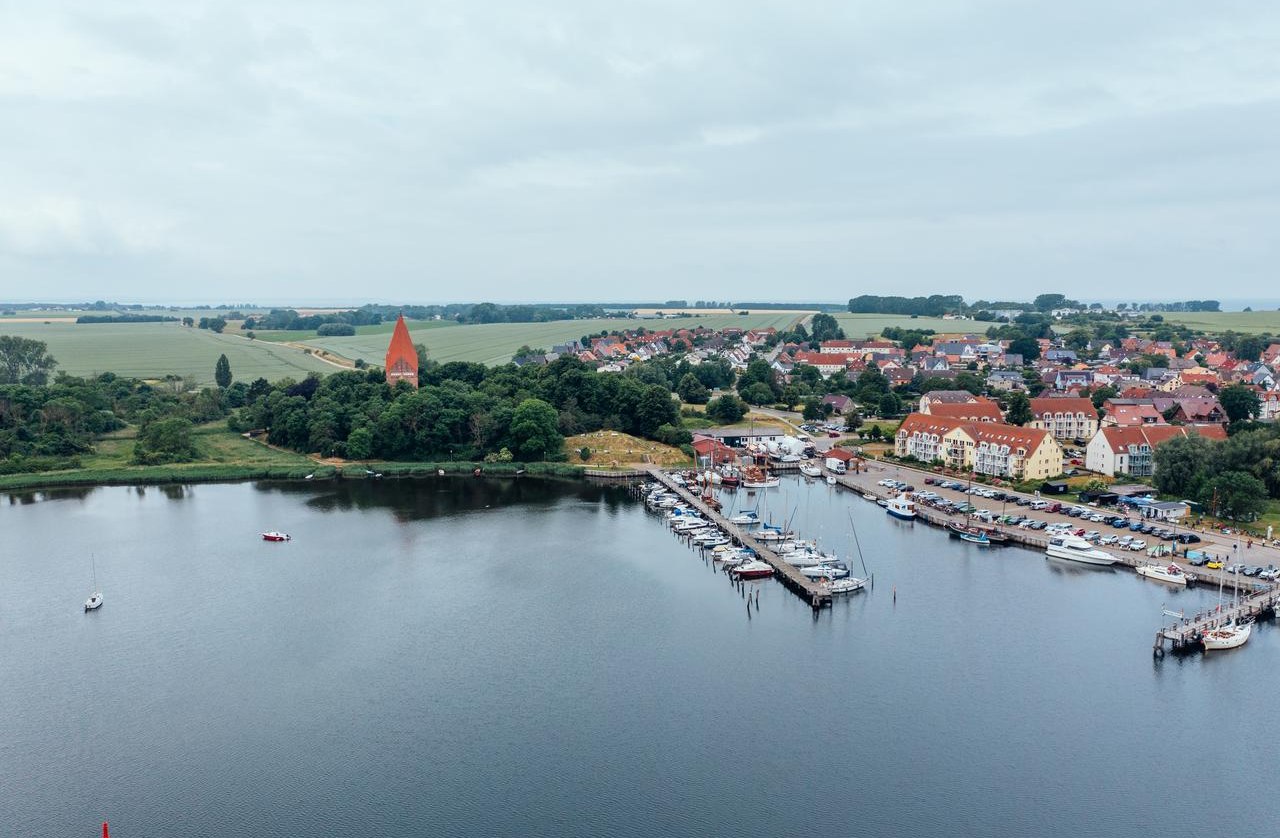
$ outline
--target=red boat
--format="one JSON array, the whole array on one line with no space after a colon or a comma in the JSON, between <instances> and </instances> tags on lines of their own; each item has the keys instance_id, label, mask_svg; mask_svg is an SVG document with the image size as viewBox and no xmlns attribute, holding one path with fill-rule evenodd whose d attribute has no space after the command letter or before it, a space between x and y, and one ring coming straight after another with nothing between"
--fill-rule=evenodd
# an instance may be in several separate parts
<instances>
[{"instance_id":1,"label":"red boat","mask_svg":"<svg viewBox=\"0 0 1280 838\"><path fill-rule=\"evenodd\" d=\"M761 561L755 560L738 565L730 570L731 573L740 578L765 578L773 575L773 568L768 564Z\"/></svg>"},{"instance_id":2,"label":"red boat","mask_svg":"<svg viewBox=\"0 0 1280 838\"><path fill-rule=\"evenodd\" d=\"M270 532L265 532L261 534L263 540L273 542L282 542L290 540L291 536L286 533L272 531Z\"/></svg>"}]
</instances>

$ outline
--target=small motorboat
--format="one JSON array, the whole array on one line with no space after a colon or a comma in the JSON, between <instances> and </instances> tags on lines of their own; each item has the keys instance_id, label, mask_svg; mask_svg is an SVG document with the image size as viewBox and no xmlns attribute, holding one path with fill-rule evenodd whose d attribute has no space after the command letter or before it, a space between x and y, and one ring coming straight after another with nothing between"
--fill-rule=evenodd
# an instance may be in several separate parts
<instances>
[{"instance_id":1,"label":"small motorboat","mask_svg":"<svg viewBox=\"0 0 1280 838\"><path fill-rule=\"evenodd\" d=\"M263 540L271 542L283 542L291 540L291 536L286 533L274 531L260 533Z\"/></svg>"},{"instance_id":2,"label":"small motorboat","mask_svg":"<svg viewBox=\"0 0 1280 838\"><path fill-rule=\"evenodd\" d=\"M862 497L869 501L877 501L879 500L876 495L869 493L863 493Z\"/></svg>"},{"instance_id":3,"label":"small motorboat","mask_svg":"<svg viewBox=\"0 0 1280 838\"><path fill-rule=\"evenodd\" d=\"M731 568L729 572L740 578L765 578L771 576L774 572L772 567L763 561L753 560L741 564Z\"/></svg>"},{"instance_id":4,"label":"small motorboat","mask_svg":"<svg viewBox=\"0 0 1280 838\"><path fill-rule=\"evenodd\" d=\"M1135 572L1144 577L1185 587L1189 582L1188 575L1178 565L1171 563L1167 565L1151 564L1139 565Z\"/></svg>"},{"instance_id":5,"label":"small motorboat","mask_svg":"<svg viewBox=\"0 0 1280 838\"><path fill-rule=\"evenodd\" d=\"M103 598L101 593L95 590L84 603L84 609L86 612L98 609L103 605Z\"/></svg>"},{"instance_id":6,"label":"small motorboat","mask_svg":"<svg viewBox=\"0 0 1280 838\"><path fill-rule=\"evenodd\" d=\"M835 475L827 475L825 479L828 486L833 486L837 485L837 481Z\"/></svg>"},{"instance_id":7,"label":"small motorboat","mask_svg":"<svg viewBox=\"0 0 1280 838\"><path fill-rule=\"evenodd\" d=\"M806 476L812 478L821 476L821 469L817 466L811 463L807 463L800 464L799 471Z\"/></svg>"},{"instance_id":8,"label":"small motorboat","mask_svg":"<svg viewBox=\"0 0 1280 838\"><path fill-rule=\"evenodd\" d=\"M991 541L984 532L965 531L959 534L959 538L963 541L981 546L991 546Z\"/></svg>"}]
</instances>

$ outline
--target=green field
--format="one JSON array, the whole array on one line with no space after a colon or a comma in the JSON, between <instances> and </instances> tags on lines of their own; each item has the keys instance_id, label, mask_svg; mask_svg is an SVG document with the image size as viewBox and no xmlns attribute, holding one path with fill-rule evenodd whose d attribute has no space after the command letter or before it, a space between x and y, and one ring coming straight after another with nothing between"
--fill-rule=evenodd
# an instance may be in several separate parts
<instances>
[{"instance_id":1,"label":"green field","mask_svg":"<svg viewBox=\"0 0 1280 838\"><path fill-rule=\"evenodd\" d=\"M36 323L0 322L0 333L45 341L58 364L57 369L77 376L109 371L124 376L155 379L168 374L192 376L201 384L212 384L214 366L219 354L226 353L236 379L248 381L260 377L275 380L287 377L303 378L309 372L331 372L337 368L295 348L172 324L141 323L133 324L78 325L73 323Z\"/></svg>"},{"instance_id":2,"label":"green field","mask_svg":"<svg viewBox=\"0 0 1280 838\"><path fill-rule=\"evenodd\" d=\"M311 341L316 339L316 330L253 330L256 339L274 342L288 342ZM389 336L394 328L395 320L380 324L355 327L357 337L371 335ZM407 320L406 322L413 332L431 329L455 327L460 325L454 320L418 321ZM227 332L242 333L241 323L228 323Z\"/></svg>"},{"instance_id":3,"label":"green field","mask_svg":"<svg viewBox=\"0 0 1280 838\"><path fill-rule=\"evenodd\" d=\"M870 314L858 314L845 312L834 315L849 339L878 336L885 327L898 327L912 329L931 330L943 334L969 333L982 334L990 327L997 324L983 321L961 320L945 320L941 318L925 317L914 318L904 315Z\"/></svg>"},{"instance_id":4,"label":"green field","mask_svg":"<svg viewBox=\"0 0 1280 838\"><path fill-rule=\"evenodd\" d=\"M1253 312L1190 312L1186 313L1168 312L1160 313L1167 322L1181 324L1210 333L1220 333L1230 330L1243 333L1259 334L1263 333L1280 334L1280 311L1255 311Z\"/></svg>"},{"instance_id":5,"label":"green field","mask_svg":"<svg viewBox=\"0 0 1280 838\"><path fill-rule=\"evenodd\" d=\"M510 324L460 325L440 329L438 321L409 323L413 342L426 344L430 358L441 362L468 361L496 365L507 363L521 346L549 349L552 345L604 330L616 330L641 326L656 331L677 328L690 328L701 325L716 329L731 326L746 328L786 327L798 317L795 313L759 312L745 316L724 314L656 320L634 320L602 319ZM380 366L386 353L389 328L385 331L348 337L314 338L305 342L352 360L361 359Z\"/></svg>"}]
</instances>

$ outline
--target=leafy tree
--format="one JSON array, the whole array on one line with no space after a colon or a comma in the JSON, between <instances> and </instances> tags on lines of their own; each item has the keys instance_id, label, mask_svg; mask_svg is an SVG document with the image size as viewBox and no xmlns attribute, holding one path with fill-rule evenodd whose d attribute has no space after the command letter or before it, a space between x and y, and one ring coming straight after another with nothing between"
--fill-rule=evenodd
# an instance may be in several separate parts
<instances>
[{"instance_id":1,"label":"leafy tree","mask_svg":"<svg viewBox=\"0 0 1280 838\"><path fill-rule=\"evenodd\" d=\"M362 425L352 430L347 439L346 445L348 458L356 460L363 460L371 457L373 450L373 435L369 427Z\"/></svg>"},{"instance_id":2,"label":"leafy tree","mask_svg":"<svg viewBox=\"0 0 1280 838\"><path fill-rule=\"evenodd\" d=\"M1093 337L1088 329L1076 328L1066 335L1064 342L1067 347L1078 351L1082 351L1087 349Z\"/></svg>"},{"instance_id":3,"label":"leafy tree","mask_svg":"<svg viewBox=\"0 0 1280 838\"><path fill-rule=\"evenodd\" d=\"M806 421L815 421L823 418L822 405L821 399L814 397L805 400L802 415Z\"/></svg>"},{"instance_id":4,"label":"leafy tree","mask_svg":"<svg viewBox=\"0 0 1280 838\"><path fill-rule=\"evenodd\" d=\"M1031 409L1027 395L1016 391L1010 393L1007 400L1008 406L1006 420L1009 424L1023 426L1034 419L1034 415Z\"/></svg>"},{"instance_id":5,"label":"leafy tree","mask_svg":"<svg viewBox=\"0 0 1280 838\"><path fill-rule=\"evenodd\" d=\"M1233 384L1222 389L1218 395L1219 400L1230 421L1234 423L1258 417L1261 409L1261 404L1257 393L1250 388L1240 384Z\"/></svg>"},{"instance_id":6,"label":"leafy tree","mask_svg":"<svg viewBox=\"0 0 1280 838\"><path fill-rule=\"evenodd\" d=\"M517 451L524 461L538 461L552 459L561 453L563 446L563 437L559 434L557 425L558 414L554 407L541 399L529 398L519 403L512 417L510 432Z\"/></svg>"},{"instance_id":7,"label":"leafy tree","mask_svg":"<svg viewBox=\"0 0 1280 838\"><path fill-rule=\"evenodd\" d=\"M218 386L224 389L230 386L232 382L232 374L229 362L225 353L219 356L215 365L215 381Z\"/></svg>"},{"instance_id":8,"label":"leafy tree","mask_svg":"<svg viewBox=\"0 0 1280 838\"><path fill-rule=\"evenodd\" d=\"M706 416L713 421L722 424L732 424L741 420L747 412L747 406L741 399L731 394L725 394L710 401L706 409Z\"/></svg>"},{"instance_id":9,"label":"leafy tree","mask_svg":"<svg viewBox=\"0 0 1280 838\"><path fill-rule=\"evenodd\" d=\"M831 315L826 313L820 313L814 315L811 321L810 330L812 340L819 342L831 340L841 340L845 338L845 334L839 325L838 321Z\"/></svg>"},{"instance_id":10,"label":"leafy tree","mask_svg":"<svg viewBox=\"0 0 1280 838\"><path fill-rule=\"evenodd\" d=\"M742 397L748 404L757 405L762 405L770 403L775 400L775 395L773 391L769 386L762 382L754 382L744 389L739 390Z\"/></svg>"},{"instance_id":11,"label":"leafy tree","mask_svg":"<svg viewBox=\"0 0 1280 838\"><path fill-rule=\"evenodd\" d=\"M1104 403L1108 400L1118 396L1118 390L1110 385L1104 385L1095 389L1090 395L1090 399L1094 407L1100 411Z\"/></svg>"},{"instance_id":12,"label":"leafy tree","mask_svg":"<svg viewBox=\"0 0 1280 838\"><path fill-rule=\"evenodd\" d=\"M892 392L886 392L881 397L878 404L879 415L883 418L891 418L898 415L901 409L901 402L898 396Z\"/></svg>"},{"instance_id":13,"label":"leafy tree","mask_svg":"<svg viewBox=\"0 0 1280 838\"><path fill-rule=\"evenodd\" d=\"M1237 358L1248 361L1258 361L1264 348L1261 338L1253 335L1240 337L1236 342L1234 352Z\"/></svg>"},{"instance_id":14,"label":"leafy tree","mask_svg":"<svg viewBox=\"0 0 1280 838\"><path fill-rule=\"evenodd\" d=\"M666 425L680 425L678 405L672 400L670 389L658 384L651 384L643 390L635 411L635 429L640 435L653 438L659 427Z\"/></svg>"},{"instance_id":15,"label":"leafy tree","mask_svg":"<svg viewBox=\"0 0 1280 838\"><path fill-rule=\"evenodd\" d=\"M710 400L711 392L693 372L689 372L682 377L677 387L677 392L683 402L693 404L705 404Z\"/></svg>"},{"instance_id":16,"label":"leafy tree","mask_svg":"<svg viewBox=\"0 0 1280 838\"><path fill-rule=\"evenodd\" d=\"M1235 520L1254 520L1265 511L1267 506L1266 487L1263 483L1251 474L1241 471L1229 471L1221 474L1206 483L1200 494L1201 503L1214 503L1216 498L1217 509L1220 515Z\"/></svg>"},{"instance_id":17,"label":"leafy tree","mask_svg":"<svg viewBox=\"0 0 1280 838\"><path fill-rule=\"evenodd\" d=\"M1011 340L1008 347L1008 352L1022 356L1024 363L1029 363L1039 358L1041 353L1039 344L1036 339L1024 335Z\"/></svg>"},{"instance_id":18,"label":"leafy tree","mask_svg":"<svg viewBox=\"0 0 1280 838\"><path fill-rule=\"evenodd\" d=\"M17 384L40 385L47 383L48 377L57 363L47 352L47 345L42 341L20 337L0 335L0 384Z\"/></svg>"},{"instance_id":19,"label":"leafy tree","mask_svg":"<svg viewBox=\"0 0 1280 838\"><path fill-rule=\"evenodd\" d=\"M193 437L193 424L189 419L182 417L172 417L152 421L143 426L136 441L132 461L138 464L158 464L190 461L200 456Z\"/></svg>"}]
</instances>

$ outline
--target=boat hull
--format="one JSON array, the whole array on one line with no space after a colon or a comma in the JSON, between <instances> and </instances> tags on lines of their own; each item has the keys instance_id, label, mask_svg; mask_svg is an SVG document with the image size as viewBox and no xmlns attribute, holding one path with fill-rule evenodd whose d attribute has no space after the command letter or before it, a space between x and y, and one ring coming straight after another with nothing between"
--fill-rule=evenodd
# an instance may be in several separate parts
<instances>
[{"instance_id":1,"label":"boat hull","mask_svg":"<svg viewBox=\"0 0 1280 838\"><path fill-rule=\"evenodd\" d=\"M731 572L736 576L743 579L766 578L773 575L773 569L761 569L743 570L740 568L734 568Z\"/></svg>"},{"instance_id":2,"label":"boat hull","mask_svg":"<svg viewBox=\"0 0 1280 838\"><path fill-rule=\"evenodd\" d=\"M1102 555L1095 555L1075 552L1050 545L1045 552L1047 557L1083 564L1097 566L1107 566L1114 565L1118 560L1114 557L1099 551L1092 551Z\"/></svg>"},{"instance_id":3,"label":"boat hull","mask_svg":"<svg viewBox=\"0 0 1280 838\"><path fill-rule=\"evenodd\" d=\"M1136 572L1143 577L1181 587L1187 586L1187 579L1185 575L1177 574L1172 574L1160 567L1144 566L1136 568Z\"/></svg>"},{"instance_id":4,"label":"boat hull","mask_svg":"<svg viewBox=\"0 0 1280 838\"><path fill-rule=\"evenodd\" d=\"M1237 648L1247 642L1251 634L1252 623L1248 623L1229 629L1218 629L1205 632L1202 641L1206 651L1213 650L1223 650Z\"/></svg>"},{"instance_id":5,"label":"boat hull","mask_svg":"<svg viewBox=\"0 0 1280 838\"><path fill-rule=\"evenodd\" d=\"M886 507L886 513L898 519L908 521L913 521L916 516L914 512L904 512L898 511L892 508Z\"/></svg>"}]
</instances>

